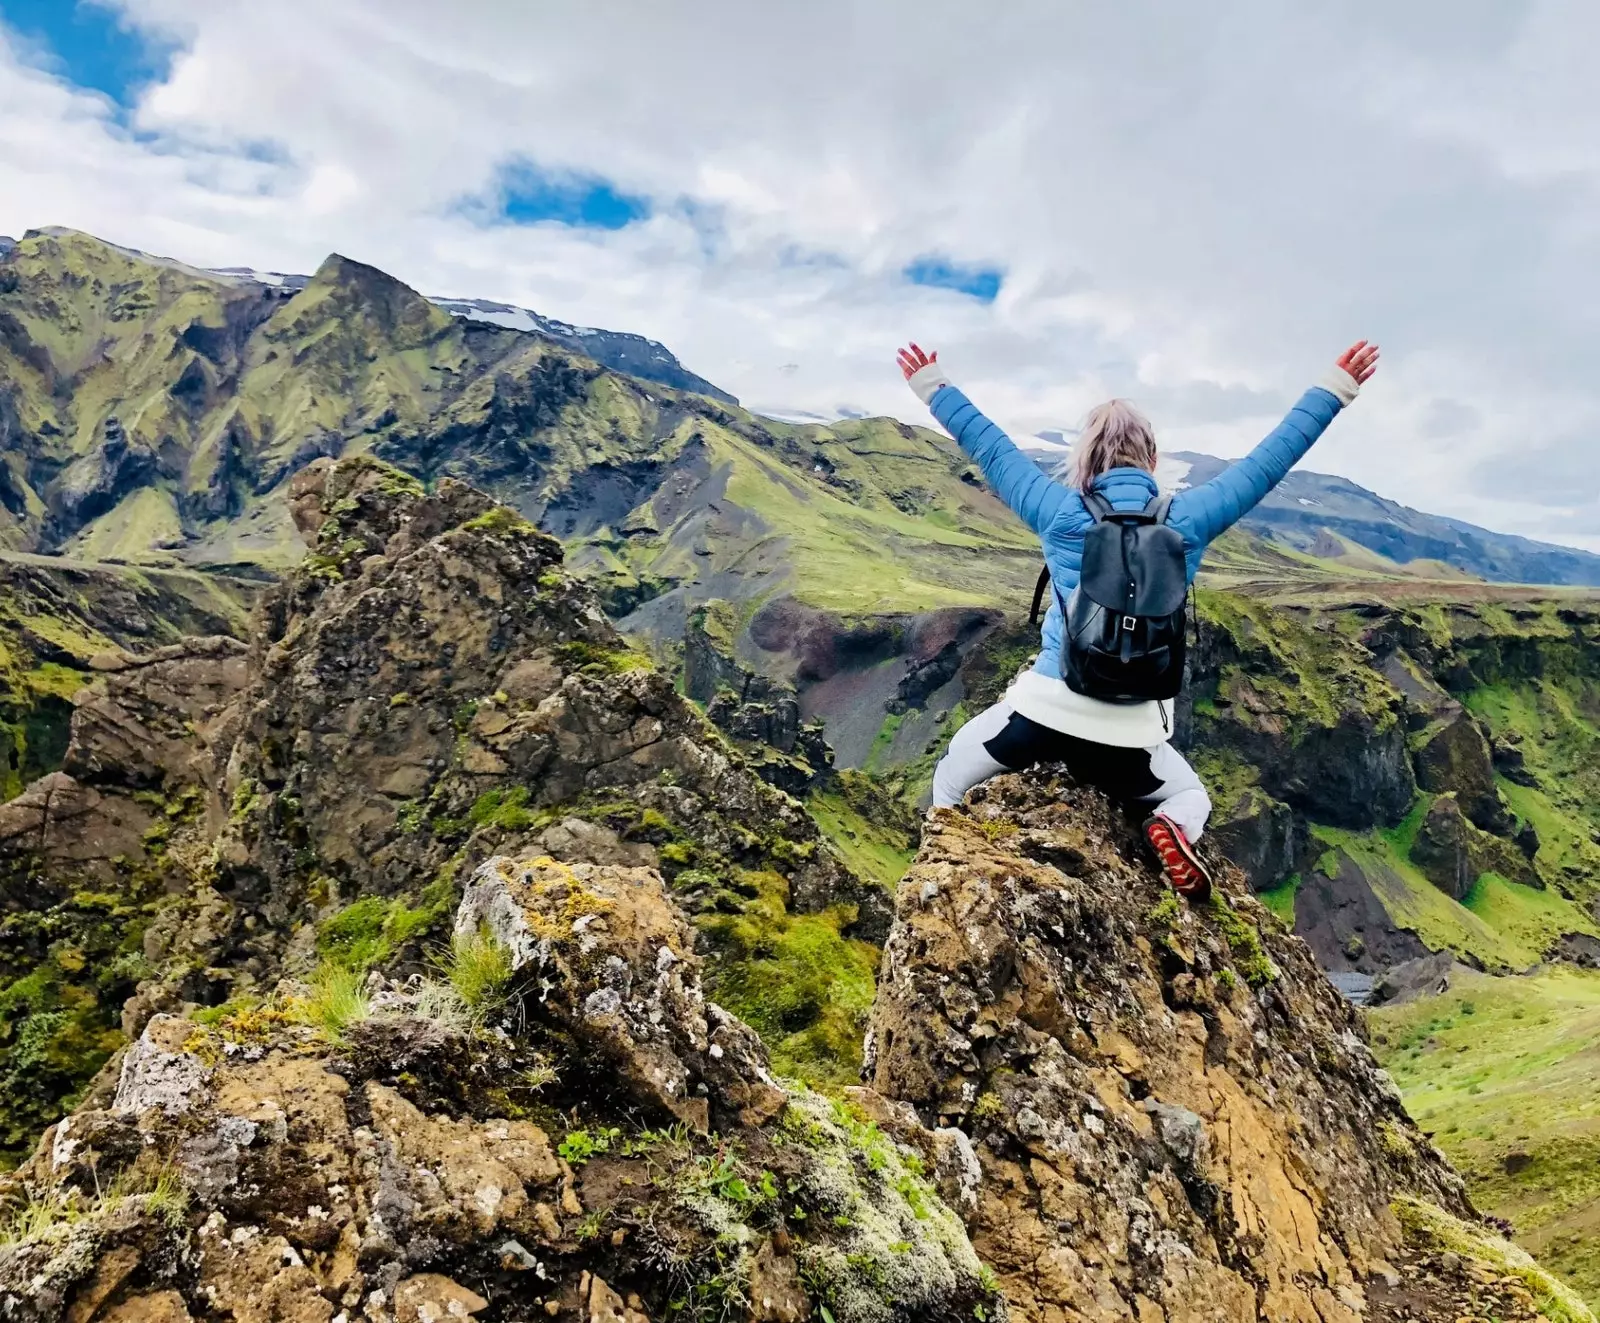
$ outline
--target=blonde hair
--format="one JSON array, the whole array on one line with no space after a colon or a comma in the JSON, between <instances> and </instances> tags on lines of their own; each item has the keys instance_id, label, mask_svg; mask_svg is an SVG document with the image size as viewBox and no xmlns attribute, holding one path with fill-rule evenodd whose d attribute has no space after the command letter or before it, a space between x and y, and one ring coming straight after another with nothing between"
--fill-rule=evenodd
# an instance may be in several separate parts
<instances>
[{"instance_id":1,"label":"blonde hair","mask_svg":"<svg viewBox=\"0 0 1600 1323\"><path fill-rule=\"evenodd\" d=\"M1125 400L1113 399L1094 408L1089 414L1067 462L1068 481L1080 491L1088 491L1096 479L1109 470L1118 467L1134 467L1154 472L1157 464L1157 450L1152 426L1146 417Z\"/></svg>"}]
</instances>

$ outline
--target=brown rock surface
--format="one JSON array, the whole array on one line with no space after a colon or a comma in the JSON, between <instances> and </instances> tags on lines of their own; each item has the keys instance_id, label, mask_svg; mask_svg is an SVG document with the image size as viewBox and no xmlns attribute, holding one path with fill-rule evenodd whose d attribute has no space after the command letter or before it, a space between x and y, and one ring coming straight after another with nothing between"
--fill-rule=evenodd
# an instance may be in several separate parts
<instances>
[{"instance_id":1,"label":"brown rock surface","mask_svg":"<svg viewBox=\"0 0 1600 1323\"><path fill-rule=\"evenodd\" d=\"M1016 1318L1352 1320L1369 1317L1364 1288L1403 1247L1391 1200L1409 1193L1470 1216L1460 1179L1407 1119L1396 1092L1367 1049L1360 1019L1321 976L1303 944L1285 936L1229 866L1220 866L1228 909L1193 910L1177 905L1142 859L1134 830L1097 795L1062 784L1003 777L975 798L974 816L940 810L929 820L920 857L901 885L870 1032L866 1074L878 1093L913 1104L925 1122L958 1125L971 1134L982 1176L970 1225L977 1251L996 1271Z\"/></svg>"}]
</instances>

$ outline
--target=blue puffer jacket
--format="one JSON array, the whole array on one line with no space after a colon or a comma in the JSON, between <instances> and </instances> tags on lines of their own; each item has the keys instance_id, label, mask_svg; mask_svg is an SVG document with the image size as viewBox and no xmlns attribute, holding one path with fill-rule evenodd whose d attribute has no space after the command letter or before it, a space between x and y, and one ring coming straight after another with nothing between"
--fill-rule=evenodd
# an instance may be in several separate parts
<instances>
[{"instance_id":1,"label":"blue puffer jacket","mask_svg":"<svg viewBox=\"0 0 1600 1323\"><path fill-rule=\"evenodd\" d=\"M993 489L1039 537L1056 592L1043 626L1042 650L1033 669L1059 678L1062 623L1060 604L1078 584L1084 535L1093 522L1077 490L1051 479L953 385L944 385L932 396L930 407L935 417L980 466ZM1254 508L1307 452L1342 408L1340 398L1323 387L1308 389L1277 427L1249 454L1206 483L1175 494L1166 521L1184 538L1189 581L1194 581L1206 546ZM1142 510L1159 491L1153 476L1140 468L1110 469L1092 485L1117 510Z\"/></svg>"}]
</instances>

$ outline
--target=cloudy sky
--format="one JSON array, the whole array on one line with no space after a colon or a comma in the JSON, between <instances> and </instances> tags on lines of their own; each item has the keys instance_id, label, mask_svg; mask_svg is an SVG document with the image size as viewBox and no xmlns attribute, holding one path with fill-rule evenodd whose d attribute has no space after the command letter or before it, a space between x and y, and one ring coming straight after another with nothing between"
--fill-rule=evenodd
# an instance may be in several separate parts
<instances>
[{"instance_id":1,"label":"cloudy sky","mask_svg":"<svg viewBox=\"0 0 1600 1323\"><path fill-rule=\"evenodd\" d=\"M426 292L516 302L563 319L650 334L756 410L827 415L863 410L926 420L891 362L898 341L918 338L985 409L1018 433L1072 426L1099 398L1124 393L1147 407L1166 446L1242 454L1349 340L1367 335L1384 343L1384 370L1311 461L1418 507L1600 551L1600 92L1593 75L1600 11L1583 0L1397 0L1370 7L1231 0L1219 5L1061 0L567 0L0 0L0 234L56 223L194 263L308 272L331 250L380 266Z\"/></svg>"}]
</instances>

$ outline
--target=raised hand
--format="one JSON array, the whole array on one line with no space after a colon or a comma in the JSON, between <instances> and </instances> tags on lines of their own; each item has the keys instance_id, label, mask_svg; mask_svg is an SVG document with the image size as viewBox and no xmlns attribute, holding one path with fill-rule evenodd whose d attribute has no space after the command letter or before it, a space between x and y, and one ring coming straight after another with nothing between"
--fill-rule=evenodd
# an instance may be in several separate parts
<instances>
[{"instance_id":1,"label":"raised hand","mask_svg":"<svg viewBox=\"0 0 1600 1323\"><path fill-rule=\"evenodd\" d=\"M1350 374L1359 384L1363 384L1375 373L1380 353L1379 346L1361 339L1348 348L1336 361L1336 365Z\"/></svg>"},{"instance_id":2,"label":"raised hand","mask_svg":"<svg viewBox=\"0 0 1600 1323\"><path fill-rule=\"evenodd\" d=\"M929 356L914 342L898 351L897 360L904 377L909 380L918 370L938 360L937 350Z\"/></svg>"}]
</instances>

